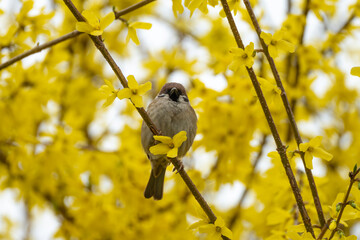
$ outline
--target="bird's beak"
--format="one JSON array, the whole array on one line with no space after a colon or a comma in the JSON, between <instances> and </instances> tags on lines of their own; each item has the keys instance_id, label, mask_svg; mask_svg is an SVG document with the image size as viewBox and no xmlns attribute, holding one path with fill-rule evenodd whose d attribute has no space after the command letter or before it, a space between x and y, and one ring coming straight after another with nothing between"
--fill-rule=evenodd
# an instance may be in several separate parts
<instances>
[{"instance_id":1,"label":"bird's beak","mask_svg":"<svg viewBox=\"0 0 360 240\"><path fill-rule=\"evenodd\" d=\"M172 88L169 93L169 97L174 101L178 101L178 99L180 95L180 93L178 89L176 88Z\"/></svg>"}]
</instances>

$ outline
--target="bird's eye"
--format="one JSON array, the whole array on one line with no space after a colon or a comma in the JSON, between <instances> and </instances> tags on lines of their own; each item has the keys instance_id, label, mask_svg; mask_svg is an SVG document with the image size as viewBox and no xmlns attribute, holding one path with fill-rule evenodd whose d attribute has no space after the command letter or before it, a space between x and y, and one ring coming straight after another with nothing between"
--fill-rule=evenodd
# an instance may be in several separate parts
<instances>
[{"instance_id":1,"label":"bird's eye","mask_svg":"<svg viewBox=\"0 0 360 240\"><path fill-rule=\"evenodd\" d=\"M183 98L185 102L189 102L188 98L184 96Z\"/></svg>"},{"instance_id":2,"label":"bird's eye","mask_svg":"<svg viewBox=\"0 0 360 240\"><path fill-rule=\"evenodd\" d=\"M165 95L166 94L162 94L158 95L158 97L164 97Z\"/></svg>"}]
</instances>

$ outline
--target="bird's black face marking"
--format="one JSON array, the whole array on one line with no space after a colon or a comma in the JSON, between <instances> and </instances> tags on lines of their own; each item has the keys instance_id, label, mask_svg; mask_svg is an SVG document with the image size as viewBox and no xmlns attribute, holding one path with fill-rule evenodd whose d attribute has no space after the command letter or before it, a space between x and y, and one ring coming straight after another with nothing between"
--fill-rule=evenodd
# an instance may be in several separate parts
<instances>
[{"instance_id":1,"label":"bird's black face marking","mask_svg":"<svg viewBox=\"0 0 360 240\"><path fill-rule=\"evenodd\" d=\"M170 99L176 102L179 100L179 97L181 93L178 89L174 87L174 88L169 89L168 92Z\"/></svg>"}]
</instances>

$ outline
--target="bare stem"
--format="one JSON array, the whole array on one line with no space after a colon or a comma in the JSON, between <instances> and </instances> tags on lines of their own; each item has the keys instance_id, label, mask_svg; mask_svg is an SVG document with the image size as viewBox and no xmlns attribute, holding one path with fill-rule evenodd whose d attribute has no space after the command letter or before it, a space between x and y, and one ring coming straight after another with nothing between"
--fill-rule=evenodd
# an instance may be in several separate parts
<instances>
[{"instance_id":1,"label":"bare stem","mask_svg":"<svg viewBox=\"0 0 360 240\"><path fill-rule=\"evenodd\" d=\"M332 232L329 238L329 240L331 240L333 237L338 227L343 213L345 209L345 208L348 204L347 205L348 200L352 187L352 186L356 181L357 183L356 175L360 172L360 168L355 171L350 172L349 174L350 182L346 193L343 200L342 205L341 203L341 208L338 215L336 222L336 226L334 230Z\"/></svg>"},{"instance_id":2,"label":"bare stem","mask_svg":"<svg viewBox=\"0 0 360 240\"><path fill-rule=\"evenodd\" d=\"M1 64L0 65L0 71L5 68L15 63L16 62L21 60L31 55L39 52L45 49L53 46L57 44L72 38L74 38L84 33L76 30L72 32L71 32L60 37L40 45L38 45L35 47L17 56L16 56ZM151 2L156 1L154 0L144 0L140 2L120 11L116 12L116 16L117 20L121 16L133 11Z\"/></svg>"},{"instance_id":3,"label":"bare stem","mask_svg":"<svg viewBox=\"0 0 360 240\"><path fill-rule=\"evenodd\" d=\"M115 17L118 18L121 16L133 11L147 4L156 1L154 0L144 0L140 2L130 6L124 9L117 12L115 12Z\"/></svg>"},{"instance_id":4,"label":"bare stem","mask_svg":"<svg viewBox=\"0 0 360 240\"><path fill-rule=\"evenodd\" d=\"M193 195L209 218L209 219L213 224L217 218L192 181L184 169L181 165L180 161L176 159L169 159L175 167ZM102 54L108 63L111 67L123 86L124 88L128 87L127 81L123 74L106 48L100 37L89 35L89 36L95 45ZM136 108L139 113L154 135L161 135L161 132L159 131L151 120L144 108ZM84 21L84 18L74 5L71 0L64 0L64 2L78 21ZM227 238L223 236L223 239L227 239Z\"/></svg>"},{"instance_id":5,"label":"bare stem","mask_svg":"<svg viewBox=\"0 0 360 240\"><path fill-rule=\"evenodd\" d=\"M38 52L42 51L42 50L50 47L55 45L59 43L78 36L83 33L76 30L74 31L69 33L58 38L43 44L37 46L19 55L14 57L7 61L1 64L0 65L0 70L1 70L13 64L18 61L22 60L22 59L31 55Z\"/></svg>"},{"instance_id":6,"label":"bare stem","mask_svg":"<svg viewBox=\"0 0 360 240\"><path fill-rule=\"evenodd\" d=\"M278 152L281 158L282 163L286 173L299 209L303 221L307 231L311 233L314 236L311 220L308 215L298 186L286 154L286 149L282 142L279 134L263 94L253 68L247 68L247 70L258 97L259 101L261 105L269 126L276 144ZM227 2L226 0L221 0L222 5L231 29L237 43L238 47L244 49L244 45L242 41L239 33L236 26ZM267 51L267 48L263 50ZM284 90L282 94L285 94ZM261 38L260 41L263 42Z\"/></svg>"},{"instance_id":7,"label":"bare stem","mask_svg":"<svg viewBox=\"0 0 360 240\"><path fill-rule=\"evenodd\" d=\"M273 59L268 52L268 48L266 44L260 36L261 34L261 29L250 4L249 0L244 0L244 2L251 19L259 38L263 49L264 49L264 53L268 61L278 87L281 91L281 97L290 122L291 127L294 133L295 137L298 147L302 143L302 139L300 135L291 106L289 102L284 88L278 72ZM325 220L320 200L317 190L313 175L310 169L306 167L304 158L304 154L301 154L301 158L303 163L311 191L321 227L325 224Z\"/></svg>"}]
</instances>

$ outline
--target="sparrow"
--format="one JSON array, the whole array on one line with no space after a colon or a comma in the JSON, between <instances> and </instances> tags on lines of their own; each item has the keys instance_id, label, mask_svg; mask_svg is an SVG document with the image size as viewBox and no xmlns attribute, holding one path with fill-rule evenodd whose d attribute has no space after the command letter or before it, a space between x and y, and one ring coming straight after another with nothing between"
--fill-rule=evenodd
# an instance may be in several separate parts
<instances>
[{"instance_id":1,"label":"sparrow","mask_svg":"<svg viewBox=\"0 0 360 240\"><path fill-rule=\"evenodd\" d=\"M195 112L190 103L184 87L178 83L166 83L162 88L157 96L149 105L147 109L147 113L155 125L160 131L162 135L172 137L181 131L187 131L187 139L178 150L178 158L182 158L187 153L193 142L197 131L197 117ZM165 155L154 155L150 153L149 148L157 143L154 139L152 133L144 121L141 130L141 142L144 150L151 163L152 168L149 180L144 193L145 198L149 198L153 197L156 201L162 199L163 193L163 188L166 169L169 163Z\"/></svg>"}]
</instances>

